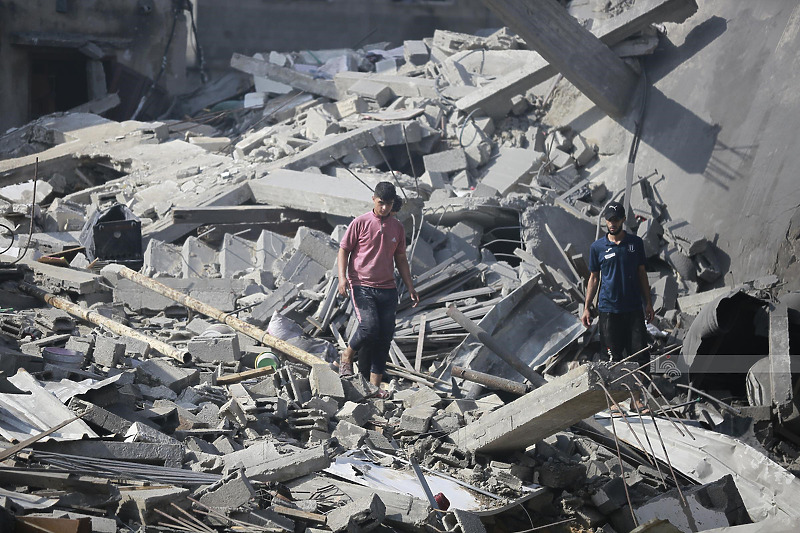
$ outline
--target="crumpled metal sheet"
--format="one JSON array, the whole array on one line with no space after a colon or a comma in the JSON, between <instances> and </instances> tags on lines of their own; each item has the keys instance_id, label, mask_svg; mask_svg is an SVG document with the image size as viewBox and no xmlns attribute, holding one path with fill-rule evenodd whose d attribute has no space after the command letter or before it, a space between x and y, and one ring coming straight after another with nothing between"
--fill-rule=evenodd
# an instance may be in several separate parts
<instances>
[{"instance_id":1,"label":"crumpled metal sheet","mask_svg":"<svg viewBox=\"0 0 800 533\"><path fill-rule=\"evenodd\" d=\"M584 334L585 328L577 318L557 305L537 287L538 279L531 278L496 305L478 324L491 335L501 341L510 353L516 354L519 359L532 368L542 365L550 358ZM468 336L452 353L448 358L448 363L516 381L525 379L511 367L472 336Z\"/></svg>"},{"instance_id":2,"label":"crumpled metal sheet","mask_svg":"<svg viewBox=\"0 0 800 533\"><path fill-rule=\"evenodd\" d=\"M670 422L662 418L656 418L657 426L669 455L669 460L674 468L693 480L703 484L713 482L728 474L732 475L752 521L759 522L771 516L788 518L796 523L800 520L800 479L752 447L735 438L698 427L689 428L694 440L687 434L681 435ZM646 442L645 431L653 445L655 456L664 462L665 458L662 448L658 443L658 435L651 419L643 418L644 428L638 419L629 426L619 419L614 421L616 432L620 439L636 449L642 449L634 436L635 433L642 443ZM597 422L611 431L612 418L596 417Z\"/></svg>"},{"instance_id":3,"label":"crumpled metal sheet","mask_svg":"<svg viewBox=\"0 0 800 533\"><path fill-rule=\"evenodd\" d=\"M88 378L79 382L72 381L65 378L58 382L46 382L43 387L52 393L63 403L68 402L72 397L84 394L91 390L97 390L114 383L122 377L122 373L102 380L96 380Z\"/></svg>"},{"instance_id":4,"label":"crumpled metal sheet","mask_svg":"<svg viewBox=\"0 0 800 533\"><path fill-rule=\"evenodd\" d=\"M19 369L16 375L8 378L18 389L31 392L31 394L0 394L0 435L9 442L19 442L49 429L75 416L55 395L47 390L32 376L23 369ZM85 437L94 438L99 437L84 421L76 420L41 440L43 441L54 440L58 441L79 440Z\"/></svg>"}]
</instances>

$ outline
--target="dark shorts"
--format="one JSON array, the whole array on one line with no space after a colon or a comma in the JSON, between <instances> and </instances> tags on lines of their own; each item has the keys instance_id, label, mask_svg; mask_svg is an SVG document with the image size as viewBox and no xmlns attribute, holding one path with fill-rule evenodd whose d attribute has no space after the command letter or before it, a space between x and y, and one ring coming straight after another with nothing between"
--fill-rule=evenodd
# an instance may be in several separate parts
<instances>
[{"instance_id":1,"label":"dark shorts","mask_svg":"<svg viewBox=\"0 0 800 533\"><path fill-rule=\"evenodd\" d=\"M600 312L599 319L600 337L604 353L609 356L610 360L618 361L644 349L648 344L650 339L645 324L644 314L642 310L625 313ZM649 351L645 351L630 361L642 366L650 361ZM648 371L646 367L641 370Z\"/></svg>"},{"instance_id":2,"label":"dark shorts","mask_svg":"<svg viewBox=\"0 0 800 533\"><path fill-rule=\"evenodd\" d=\"M398 293L397 288L383 289L361 286L351 286L351 293L355 313L359 323L349 342L350 347L358 352L358 366L361 373L368 378L370 373L383 374L395 328L395 321Z\"/></svg>"}]
</instances>

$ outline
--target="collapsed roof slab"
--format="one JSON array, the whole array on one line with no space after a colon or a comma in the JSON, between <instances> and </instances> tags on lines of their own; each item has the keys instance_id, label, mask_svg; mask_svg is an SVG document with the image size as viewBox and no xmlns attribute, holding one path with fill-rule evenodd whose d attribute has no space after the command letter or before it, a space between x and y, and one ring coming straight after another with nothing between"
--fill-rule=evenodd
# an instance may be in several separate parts
<instances>
[{"instance_id":1,"label":"collapsed roof slab","mask_svg":"<svg viewBox=\"0 0 800 533\"><path fill-rule=\"evenodd\" d=\"M292 156L274 161L267 164L262 168L267 171L281 168L300 171L312 166L321 167L332 164L331 158L338 159L350 154L354 154L365 148L373 146L378 143L376 136L385 125L379 123L367 125L344 133L327 135L306 149Z\"/></svg>"},{"instance_id":2,"label":"collapsed roof slab","mask_svg":"<svg viewBox=\"0 0 800 533\"><path fill-rule=\"evenodd\" d=\"M409 77L386 74L375 74L358 72L344 71L336 74L334 78L334 82L341 98L347 97L349 89L358 82L363 80L367 80L382 84L391 89L395 96L434 98L438 98L435 85L435 80L431 79L415 77Z\"/></svg>"},{"instance_id":3,"label":"collapsed roof slab","mask_svg":"<svg viewBox=\"0 0 800 533\"><path fill-rule=\"evenodd\" d=\"M467 112L480 108L488 115L494 118L504 118L511 107L511 97L521 93L545 81L557 73L556 69L540 56L536 54L522 67L506 74L455 102L458 109ZM696 0L639 0L636 4L626 11L591 30L604 44L611 46L640 31L651 24L665 21L682 22L697 10Z\"/></svg>"},{"instance_id":4,"label":"collapsed roof slab","mask_svg":"<svg viewBox=\"0 0 800 533\"><path fill-rule=\"evenodd\" d=\"M316 95L323 96L334 100L338 99L335 85L331 80L318 79L290 68L284 67L271 63L267 60L250 57L234 52L230 63L231 67L255 76L264 77Z\"/></svg>"},{"instance_id":5,"label":"collapsed roof slab","mask_svg":"<svg viewBox=\"0 0 800 533\"><path fill-rule=\"evenodd\" d=\"M314 212L318 212L342 216L358 216L370 210L372 205L370 192L360 183L353 179L341 178L315 173L283 169L270 172L267 176L249 181L249 185L256 203L274 205Z\"/></svg>"},{"instance_id":6,"label":"collapsed roof slab","mask_svg":"<svg viewBox=\"0 0 800 533\"><path fill-rule=\"evenodd\" d=\"M691 427L691 435L679 432L677 428L662 418L652 419L644 418L631 426L623 423L616 423L614 428L619 438L634 448L641 449L639 442L646 442L647 435L655 445L644 453L654 453L659 460L666 461L663 448L655 444L655 440L661 439L669 455L669 462L672 467L698 483L709 483L720 479L727 474L732 474L737 487L752 520L758 522L772 516L787 518L796 523L800 520L800 509L797 504L800 499L800 480L787 470L741 440L723 434L697 427ZM610 430L613 421L607 417L596 421Z\"/></svg>"},{"instance_id":7,"label":"collapsed roof slab","mask_svg":"<svg viewBox=\"0 0 800 533\"><path fill-rule=\"evenodd\" d=\"M606 394L601 384L608 383L633 369L635 365L625 363L610 369L610 363L593 363L580 366L506 405L485 415L450 435L451 440L459 447L473 452L488 453L523 451L529 446L607 408ZM620 380L605 386L618 402L630 394Z\"/></svg>"},{"instance_id":8,"label":"collapsed roof slab","mask_svg":"<svg viewBox=\"0 0 800 533\"><path fill-rule=\"evenodd\" d=\"M543 364L552 356L584 334L585 329L577 318L557 305L538 288L538 278L534 277L523 284L497 304L477 324L496 339L502 339L503 346L509 353L516 354L524 364L534 368ZM471 335L464 339L460 345L453 350L447 360L449 364L491 374L495 376L516 381L522 380L520 374Z\"/></svg>"}]
</instances>

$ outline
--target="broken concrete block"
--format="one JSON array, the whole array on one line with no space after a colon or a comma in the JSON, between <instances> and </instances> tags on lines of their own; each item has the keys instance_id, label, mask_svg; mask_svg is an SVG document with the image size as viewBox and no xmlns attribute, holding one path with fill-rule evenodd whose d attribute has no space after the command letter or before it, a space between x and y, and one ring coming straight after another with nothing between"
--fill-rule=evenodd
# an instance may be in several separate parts
<instances>
[{"instance_id":1,"label":"broken concrete block","mask_svg":"<svg viewBox=\"0 0 800 533\"><path fill-rule=\"evenodd\" d=\"M197 369L179 368L166 359L148 359L140 364L136 369L137 379L152 386L163 385L176 392L178 392L188 386L199 382L199 372Z\"/></svg>"},{"instance_id":2,"label":"broken concrete block","mask_svg":"<svg viewBox=\"0 0 800 533\"><path fill-rule=\"evenodd\" d=\"M162 517L155 512L156 508L167 514L174 511L171 504L175 504L186 508L190 504L186 498L190 493L189 489L177 487L162 488L135 487L131 490L124 488L119 489L121 497L117 511L121 519L136 521L142 524L155 524L161 521Z\"/></svg>"},{"instance_id":3,"label":"broken concrete block","mask_svg":"<svg viewBox=\"0 0 800 533\"><path fill-rule=\"evenodd\" d=\"M159 444L182 445L179 441L174 438L140 422L134 422L128 429L124 435L124 442L143 442Z\"/></svg>"},{"instance_id":4,"label":"broken concrete block","mask_svg":"<svg viewBox=\"0 0 800 533\"><path fill-rule=\"evenodd\" d=\"M301 250L294 250L282 268L278 276L276 284L282 286L287 281L298 286L309 287L313 287L319 283L325 276L329 269L314 260Z\"/></svg>"},{"instance_id":5,"label":"broken concrete block","mask_svg":"<svg viewBox=\"0 0 800 533\"><path fill-rule=\"evenodd\" d=\"M133 422L112 413L104 408L89 402L74 397L70 399L68 406L74 412L84 412L83 421L93 426L101 428L110 433L118 435L125 435L128 430L131 426Z\"/></svg>"},{"instance_id":6,"label":"broken concrete block","mask_svg":"<svg viewBox=\"0 0 800 533\"><path fill-rule=\"evenodd\" d=\"M521 449L559 431L580 420L607 408L605 392L599 385L598 373L610 372L616 375L626 363L621 364L610 370L607 364L595 363L580 366L564 375L554 379L516 400L482 416L450 436L457 446L470 451L505 451ZM621 384L622 378L609 389L613 397L621 399L626 396ZM606 383L623 376L620 374L610 379L602 378Z\"/></svg>"},{"instance_id":7,"label":"broken concrete block","mask_svg":"<svg viewBox=\"0 0 800 533\"><path fill-rule=\"evenodd\" d=\"M190 340L187 345L187 349L194 360L202 362L231 362L238 361L241 357L241 353L239 343L238 335L220 335L218 336L199 336Z\"/></svg>"},{"instance_id":8,"label":"broken concrete block","mask_svg":"<svg viewBox=\"0 0 800 533\"><path fill-rule=\"evenodd\" d=\"M263 271L270 271L275 260L279 258L285 251L289 242L288 238L268 230L263 230L257 241L255 251L255 267Z\"/></svg>"},{"instance_id":9,"label":"broken concrete block","mask_svg":"<svg viewBox=\"0 0 800 533\"><path fill-rule=\"evenodd\" d=\"M750 518L731 474L726 475L713 483L681 489L684 497L689 509L684 506L676 489L656 497L634 510L637 520L642 524L654 519L666 519L681 531L702 530L750 523Z\"/></svg>"},{"instance_id":10,"label":"broken concrete block","mask_svg":"<svg viewBox=\"0 0 800 533\"><path fill-rule=\"evenodd\" d=\"M223 150L231 145L231 140L226 137L216 137L194 136L188 139L189 144L198 146L209 152L217 152ZM263 105L263 101L260 103Z\"/></svg>"},{"instance_id":11,"label":"broken concrete block","mask_svg":"<svg viewBox=\"0 0 800 533\"><path fill-rule=\"evenodd\" d=\"M715 281L722 276L721 268L718 261L717 256L712 246L708 246L705 250L693 256L692 258L695 264L697 279L710 283Z\"/></svg>"},{"instance_id":12,"label":"broken concrete block","mask_svg":"<svg viewBox=\"0 0 800 533\"><path fill-rule=\"evenodd\" d=\"M399 429L421 434L426 432L430 426L431 421L437 410L436 408L425 405L418 405L404 410L400 420Z\"/></svg>"},{"instance_id":13,"label":"broken concrete block","mask_svg":"<svg viewBox=\"0 0 800 533\"><path fill-rule=\"evenodd\" d=\"M223 278L231 279L237 277L246 271L253 269L254 265L255 247L254 243L235 235L225 234L219 256L220 270Z\"/></svg>"},{"instance_id":14,"label":"broken concrete block","mask_svg":"<svg viewBox=\"0 0 800 533\"><path fill-rule=\"evenodd\" d=\"M559 169L564 168L571 165L575 165L575 161L572 156L568 153L558 148L553 148L550 152L548 156L549 160L549 164L552 168Z\"/></svg>"},{"instance_id":15,"label":"broken concrete block","mask_svg":"<svg viewBox=\"0 0 800 533\"><path fill-rule=\"evenodd\" d=\"M193 236L189 236L184 243L181 249L181 274L183 278L204 278L209 277L217 273L219 269L217 262L217 252L202 241Z\"/></svg>"},{"instance_id":16,"label":"broken concrete block","mask_svg":"<svg viewBox=\"0 0 800 533\"><path fill-rule=\"evenodd\" d=\"M108 367L114 367L121 361L125 354L125 344L113 338L104 336L97 336L92 354L92 358L96 364Z\"/></svg>"},{"instance_id":17,"label":"broken concrete block","mask_svg":"<svg viewBox=\"0 0 800 533\"><path fill-rule=\"evenodd\" d=\"M479 182L495 189L503 196L512 191L517 184L525 184L530 182L531 173L536 171L542 164L542 153L527 149L502 147L499 151L497 157L488 163L483 173L479 178Z\"/></svg>"},{"instance_id":18,"label":"broken concrete block","mask_svg":"<svg viewBox=\"0 0 800 533\"><path fill-rule=\"evenodd\" d=\"M588 143L580 134L573 136L572 142L574 147L573 154L577 166L582 167L586 166L590 161L596 157L596 148Z\"/></svg>"},{"instance_id":19,"label":"broken concrete block","mask_svg":"<svg viewBox=\"0 0 800 533\"><path fill-rule=\"evenodd\" d=\"M462 148L457 148L422 156L426 172L436 172L449 175L466 169L468 165L465 152Z\"/></svg>"},{"instance_id":20,"label":"broken concrete block","mask_svg":"<svg viewBox=\"0 0 800 533\"><path fill-rule=\"evenodd\" d=\"M472 185L472 181L469 174L467 170L463 170L454 175L451 180L452 185L454 189L471 189Z\"/></svg>"},{"instance_id":21,"label":"broken concrete block","mask_svg":"<svg viewBox=\"0 0 800 533\"><path fill-rule=\"evenodd\" d=\"M235 310L237 296L244 293L247 286L255 284L253 280L247 279L207 279L191 278L187 279L177 278L163 278L158 281L163 284L199 300L208 305L226 312ZM156 314L168 308L176 308L180 307L175 301L149 289L144 288L139 284L127 279L121 279L116 282L114 289L114 301L126 304L132 311Z\"/></svg>"},{"instance_id":22,"label":"broken concrete block","mask_svg":"<svg viewBox=\"0 0 800 533\"><path fill-rule=\"evenodd\" d=\"M448 258L453 256L460 252L464 253L467 259L478 260L480 243L483 236L483 227L477 224L470 222L459 222L452 227L447 235L446 244L444 248L435 252L436 262L441 262Z\"/></svg>"},{"instance_id":23,"label":"broken concrete block","mask_svg":"<svg viewBox=\"0 0 800 533\"><path fill-rule=\"evenodd\" d=\"M378 106L383 107L394 97L393 89L382 83L368 79L362 79L352 84L348 89L349 93L360 96L369 101L376 102Z\"/></svg>"},{"instance_id":24,"label":"broken concrete block","mask_svg":"<svg viewBox=\"0 0 800 533\"><path fill-rule=\"evenodd\" d=\"M342 419L337 425L331 436L337 439L342 446L348 449L357 449L364 443L368 436L368 431L362 427Z\"/></svg>"},{"instance_id":25,"label":"broken concrete block","mask_svg":"<svg viewBox=\"0 0 800 533\"><path fill-rule=\"evenodd\" d=\"M667 240L676 246L681 252L690 257L705 251L708 245L708 242L705 236L686 220L678 218L664 224L664 235Z\"/></svg>"},{"instance_id":26,"label":"broken concrete block","mask_svg":"<svg viewBox=\"0 0 800 533\"><path fill-rule=\"evenodd\" d=\"M315 140L320 139L328 135L338 133L341 129L336 119L320 108L312 108L306 112L305 131L306 138Z\"/></svg>"},{"instance_id":27,"label":"broken concrete block","mask_svg":"<svg viewBox=\"0 0 800 533\"><path fill-rule=\"evenodd\" d=\"M401 396L397 394L394 399L401 399L403 403L404 408L410 408L421 405L432 407L438 407L441 402L441 398L432 388L425 386L421 386L417 389L406 389L412 393Z\"/></svg>"},{"instance_id":28,"label":"broken concrete block","mask_svg":"<svg viewBox=\"0 0 800 533\"><path fill-rule=\"evenodd\" d=\"M522 95L514 95L511 99L511 108L510 110L513 115L520 115L526 112L530 106L530 102Z\"/></svg>"},{"instance_id":29,"label":"broken concrete block","mask_svg":"<svg viewBox=\"0 0 800 533\"><path fill-rule=\"evenodd\" d=\"M309 380L312 394L317 397L329 397L337 402L344 401L345 395L342 382L337 373L326 364L320 364L318 365L313 365L309 374Z\"/></svg>"},{"instance_id":30,"label":"broken concrete block","mask_svg":"<svg viewBox=\"0 0 800 533\"><path fill-rule=\"evenodd\" d=\"M614 477L594 492L591 496L592 503L603 513L607 515L625 505L627 502L623 478L619 477Z\"/></svg>"},{"instance_id":31,"label":"broken concrete block","mask_svg":"<svg viewBox=\"0 0 800 533\"><path fill-rule=\"evenodd\" d=\"M653 308L658 313L662 313L666 311L674 309L677 303L678 289L678 284L674 277L669 275L660 279L655 283L651 287L653 295Z\"/></svg>"},{"instance_id":32,"label":"broken concrete block","mask_svg":"<svg viewBox=\"0 0 800 533\"><path fill-rule=\"evenodd\" d=\"M336 413L336 417L340 420L348 421L358 426L364 426L371 416L370 407L366 404L349 401Z\"/></svg>"},{"instance_id":33,"label":"broken concrete block","mask_svg":"<svg viewBox=\"0 0 800 533\"><path fill-rule=\"evenodd\" d=\"M656 220L652 218L647 218L640 223L637 229L637 235L643 240L645 253L648 258L657 256L661 250L661 238L663 235L664 231L660 223Z\"/></svg>"},{"instance_id":34,"label":"broken concrete block","mask_svg":"<svg viewBox=\"0 0 800 533\"><path fill-rule=\"evenodd\" d=\"M428 60L430 52L424 41L420 40L406 40L403 45L404 51L404 57L407 62L413 65L424 65Z\"/></svg>"},{"instance_id":35,"label":"broken concrete block","mask_svg":"<svg viewBox=\"0 0 800 533\"><path fill-rule=\"evenodd\" d=\"M422 183L426 184L435 190L444 188L445 184L449 182L449 178L446 173L436 172L432 172L427 170L418 178Z\"/></svg>"},{"instance_id":36,"label":"broken concrete block","mask_svg":"<svg viewBox=\"0 0 800 533\"><path fill-rule=\"evenodd\" d=\"M294 248L303 252L309 257L327 269L332 269L335 265L339 248L339 244L326 234L320 231L301 226L297 231L296 235L293 242Z\"/></svg>"},{"instance_id":37,"label":"broken concrete block","mask_svg":"<svg viewBox=\"0 0 800 533\"><path fill-rule=\"evenodd\" d=\"M335 533L343 533L368 532L379 527L385 518L386 508L383 502L377 494L372 494L371 496L362 498L354 501L346 505L334 509L327 514L326 525Z\"/></svg>"},{"instance_id":38,"label":"broken concrete block","mask_svg":"<svg viewBox=\"0 0 800 533\"><path fill-rule=\"evenodd\" d=\"M177 277L181 274L182 266L182 259L180 250L177 246L159 241L152 238L149 242L144 254L144 264L142 269L142 273L147 276L154 277L164 276Z\"/></svg>"},{"instance_id":39,"label":"broken concrete block","mask_svg":"<svg viewBox=\"0 0 800 533\"><path fill-rule=\"evenodd\" d=\"M221 456L228 471L243 466L249 479L259 481L285 481L323 470L331 464L323 445L307 449L287 445L281 446L280 452L273 442L261 442L252 444L241 450Z\"/></svg>"},{"instance_id":40,"label":"broken concrete block","mask_svg":"<svg viewBox=\"0 0 800 533\"><path fill-rule=\"evenodd\" d=\"M243 471L238 470L225 478L214 484L203 488L203 490L197 494L197 499L203 504L210 507L225 508L235 508L243 506L256 496L255 490Z\"/></svg>"}]
</instances>

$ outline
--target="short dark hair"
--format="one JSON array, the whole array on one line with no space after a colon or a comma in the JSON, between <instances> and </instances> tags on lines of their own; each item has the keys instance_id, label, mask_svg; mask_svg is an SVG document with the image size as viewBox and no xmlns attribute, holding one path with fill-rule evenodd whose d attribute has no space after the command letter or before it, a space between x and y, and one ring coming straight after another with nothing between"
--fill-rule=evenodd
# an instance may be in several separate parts
<instances>
[{"instance_id":1,"label":"short dark hair","mask_svg":"<svg viewBox=\"0 0 800 533\"><path fill-rule=\"evenodd\" d=\"M377 184L374 190L374 196L382 200L387 202L392 201L397 197L396 189L394 185L389 182L384 181Z\"/></svg>"}]
</instances>

